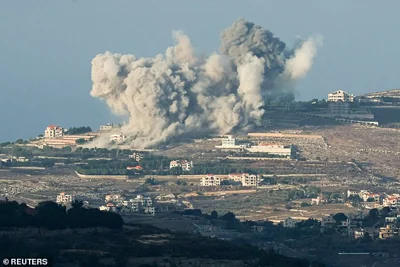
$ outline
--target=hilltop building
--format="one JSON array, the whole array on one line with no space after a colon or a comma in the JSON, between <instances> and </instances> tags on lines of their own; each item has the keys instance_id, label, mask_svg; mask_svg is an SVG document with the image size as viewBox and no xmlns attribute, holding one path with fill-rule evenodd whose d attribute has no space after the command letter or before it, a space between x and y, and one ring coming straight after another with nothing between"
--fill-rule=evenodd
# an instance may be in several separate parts
<instances>
[{"instance_id":1,"label":"hilltop building","mask_svg":"<svg viewBox=\"0 0 400 267\"><path fill-rule=\"evenodd\" d=\"M183 171L190 171L193 167L193 161L183 160L177 160L175 161L171 161L170 164L170 169L177 167L181 167Z\"/></svg>"},{"instance_id":2,"label":"hilltop building","mask_svg":"<svg viewBox=\"0 0 400 267\"><path fill-rule=\"evenodd\" d=\"M354 102L354 95L348 93L342 90L339 90L328 94L328 102L336 102L340 101L345 102Z\"/></svg>"},{"instance_id":3,"label":"hilltop building","mask_svg":"<svg viewBox=\"0 0 400 267\"><path fill-rule=\"evenodd\" d=\"M49 125L45 130L44 137L47 138L54 138L63 137L64 133L64 129L62 127L54 125Z\"/></svg>"},{"instance_id":4,"label":"hilltop building","mask_svg":"<svg viewBox=\"0 0 400 267\"><path fill-rule=\"evenodd\" d=\"M114 128L115 128L113 124L109 123L105 125L100 125L100 131L110 131Z\"/></svg>"}]
</instances>

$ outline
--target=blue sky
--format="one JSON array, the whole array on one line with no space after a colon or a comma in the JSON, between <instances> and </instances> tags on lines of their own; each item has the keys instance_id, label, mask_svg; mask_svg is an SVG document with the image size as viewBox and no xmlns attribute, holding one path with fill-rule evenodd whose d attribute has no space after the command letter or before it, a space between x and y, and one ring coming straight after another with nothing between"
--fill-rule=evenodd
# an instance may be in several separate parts
<instances>
[{"instance_id":1,"label":"blue sky","mask_svg":"<svg viewBox=\"0 0 400 267\"><path fill-rule=\"evenodd\" d=\"M306 1L284 0L277 1L261 0L244 1L230 0L209 0L197 1L177 0L117 1L95 0L38 0L34 1L14 0L1 0L0 5L0 86L0 141L33 137L42 132L48 124L57 124L65 127L89 125L97 129L100 124L115 120L104 103L90 96L91 82L90 76L91 60L94 56L107 50L119 53L132 53L138 56L152 56L163 51L172 44L171 31L181 29L189 35L197 51L207 53L218 50L220 32L238 18L243 17L270 30L290 46L295 42L296 36L305 37L318 33L324 37L324 44L319 50L311 72L297 85L298 99L323 98L329 92L340 88L355 94L398 88L398 65L400 54L397 48L400 41L398 14L400 1L394 0L377 1L367 0L324 0Z\"/></svg>"}]
</instances>

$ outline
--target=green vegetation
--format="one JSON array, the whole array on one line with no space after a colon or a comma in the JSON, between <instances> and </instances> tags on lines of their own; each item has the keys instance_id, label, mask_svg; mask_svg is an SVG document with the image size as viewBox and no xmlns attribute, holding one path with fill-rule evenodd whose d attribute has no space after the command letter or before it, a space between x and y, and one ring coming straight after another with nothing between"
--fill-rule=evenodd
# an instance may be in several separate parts
<instances>
[{"instance_id":1,"label":"green vegetation","mask_svg":"<svg viewBox=\"0 0 400 267\"><path fill-rule=\"evenodd\" d=\"M117 160L113 161L105 160L91 160L86 162L88 164L83 164L76 168L76 171L81 174L88 175L134 175L140 171L134 170L127 170L127 166L135 166L138 164L134 161L121 161Z\"/></svg>"},{"instance_id":2,"label":"green vegetation","mask_svg":"<svg viewBox=\"0 0 400 267\"><path fill-rule=\"evenodd\" d=\"M70 228L104 227L112 229L121 229L123 222L121 216L115 213L101 211L97 209L86 209L81 206L83 206L82 202L77 201L72 204L72 208L66 211L66 207L51 201L40 202L35 209L30 208L25 204L19 204L15 201L7 201L0 203L0 227L32 227L45 228L50 230Z\"/></svg>"},{"instance_id":3,"label":"green vegetation","mask_svg":"<svg viewBox=\"0 0 400 267\"><path fill-rule=\"evenodd\" d=\"M67 135L78 135L87 133L92 132L92 129L88 126L84 126L80 127L73 127L69 128L66 132Z\"/></svg>"}]
</instances>

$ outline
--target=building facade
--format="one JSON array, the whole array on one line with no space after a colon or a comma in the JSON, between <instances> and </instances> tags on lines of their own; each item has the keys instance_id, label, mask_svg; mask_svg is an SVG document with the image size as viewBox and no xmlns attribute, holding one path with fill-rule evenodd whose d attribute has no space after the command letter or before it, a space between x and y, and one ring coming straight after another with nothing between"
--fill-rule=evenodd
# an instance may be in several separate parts
<instances>
[{"instance_id":1,"label":"building facade","mask_svg":"<svg viewBox=\"0 0 400 267\"><path fill-rule=\"evenodd\" d=\"M221 181L220 177L214 176L211 174L210 174L206 176L201 178L201 186L219 186L221 185Z\"/></svg>"},{"instance_id":2,"label":"building facade","mask_svg":"<svg viewBox=\"0 0 400 267\"><path fill-rule=\"evenodd\" d=\"M63 192L58 195L57 194L56 202L60 204L65 204L72 203L74 200L74 196L72 195L68 195L64 192Z\"/></svg>"},{"instance_id":3,"label":"building facade","mask_svg":"<svg viewBox=\"0 0 400 267\"><path fill-rule=\"evenodd\" d=\"M183 160L175 160L170 162L170 169L177 167L181 167L183 171L190 171L193 167L193 161Z\"/></svg>"},{"instance_id":4,"label":"building facade","mask_svg":"<svg viewBox=\"0 0 400 267\"><path fill-rule=\"evenodd\" d=\"M111 131L114 127L114 125L109 123L109 124L104 125L100 125L100 131Z\"/></svg>"},{"instance_id":5,"label":"building facade","mask_svg":"<svg viewBox=\"0 0 400 267\"><path fill-rule=\"evenodd\" d=\"M44 137L47 138L54 138L63 137L64 133L64 129L61 127L54 125L49 125L45 130Z\"/></svg>"},{"instance_id":6,"label":"building facade","mask_svg":"<svg viewBox=\"0 0 400 267\"><path fill-rule=\"evenodd\" d=\"M350 106L349 102L344 102L340 100L338 101L333 101L328 103L329 113L331 114L342 115L346 115L350 114Z\"/></svg>"},{"instance_id":7,"label":"building facade","mask_svg":"<svg viewBox=\"0 0 400 267\"><path fill-rule=\"evenodd\" d=\"M348 93L342 90L339 90L328 94L328 102L336 102L340 101L345 102L354 102L354 95Z\"/></svg>"}]
</instances>

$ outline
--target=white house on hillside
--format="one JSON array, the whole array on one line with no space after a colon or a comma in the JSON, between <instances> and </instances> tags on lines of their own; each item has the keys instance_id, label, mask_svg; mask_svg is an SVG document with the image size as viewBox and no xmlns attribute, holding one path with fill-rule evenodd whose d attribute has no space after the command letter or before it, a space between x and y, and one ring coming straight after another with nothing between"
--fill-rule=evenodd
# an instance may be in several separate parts
<instances>
[{"instance_id":1,"label":"white house on hillside","mask_svg":"<svg viewBox=\"0 0 400 267\"><path fill-rule=\"evenodd\" d=\"M62 127L54 125L49 125L45 130L44 138L53 138L62 137L64 134L64 129Z\"/></svg>"},{"instance_id":2,"label":"white house on hillside","mask_svg":"<svg viewBox=\"0 0 400 267\"><path fill-rule=\"evenodd\" d=\"M214 176L211 174L210 174L206 176L201 178L201 186L220 186L221 182L221 181L220 177Z\"/></svg>"},{"instance_id":3,"label":"white house on hillside","mask_svg":"<svg viewBox=\"0 0 400 267\"><path fill-rule=\"evenodd\" d=\"M342 90L339 90L328 94L328 102L336 102L340 101L345 102L354 102L354 95L348 93Z\"/></svg>"}]
</instances>

